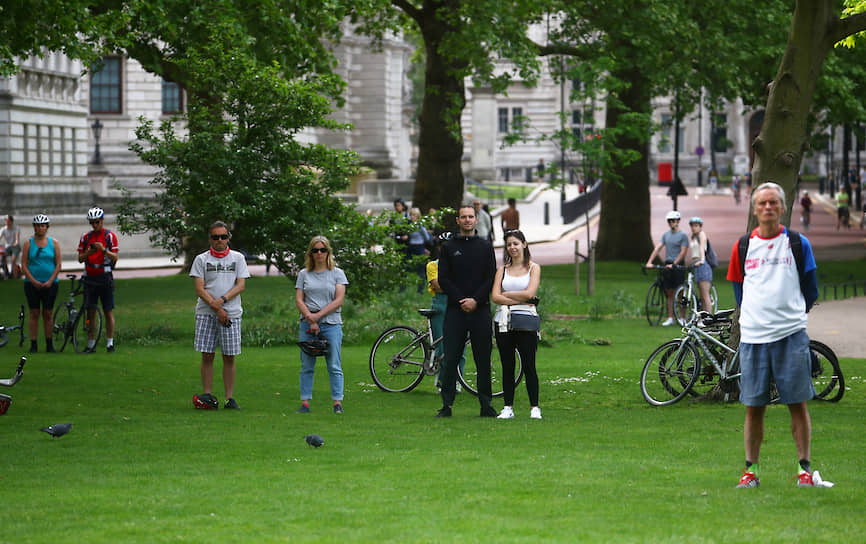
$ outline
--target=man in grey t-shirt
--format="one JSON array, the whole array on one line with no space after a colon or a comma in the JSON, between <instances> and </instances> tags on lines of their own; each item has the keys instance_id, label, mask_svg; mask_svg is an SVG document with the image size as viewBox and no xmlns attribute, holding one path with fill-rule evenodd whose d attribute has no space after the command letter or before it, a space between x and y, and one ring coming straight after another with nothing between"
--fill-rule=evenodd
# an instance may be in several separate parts
<instances>
[{"instance_id":1,"label":"man in grey t-shirt","mask_svg":"<svg viewBox=\"0 0 866 544\"><path fill-rule=\"evenodd\" d=\"M226 398L225 409L239 409L233 395L235 375L235 356L241 353L241 317L243 312L240 295L245 289L245 279L250 277L243 254L229 249L230 234L226 224L217 220L209 229L210 246L209 250L197 256L190 271L190 276L194 278L195 290L197 295L194 349L201 352L201 374L203 394L193 396L193 405L199 409L217 409L219 405L217 398L212 394L213 368L216 346L220 346L223 362L223 378Z\"/></svg>"},{"instance_id":2,"label":"man in grey t-shirt","mask_svg":"<svg viewBox=\"0 0 866 544\"><path fill-rule=\"evenodd\" d=\"M663 249L665 250L665 268L663 276L663 285L666 295L668 318L660 325L667 326L676 324L677 320L674 315L674 295L677 288L684 282L685 276L683 269L676 267L684 265L689 243L688 236L683 232L679 230L679 226L681 217L678 211L667 212L666 218L670 230L664 233L662 240L654 249L645 266L649 267L653 266L653 262Z\"/></svg>"}]
</instances>

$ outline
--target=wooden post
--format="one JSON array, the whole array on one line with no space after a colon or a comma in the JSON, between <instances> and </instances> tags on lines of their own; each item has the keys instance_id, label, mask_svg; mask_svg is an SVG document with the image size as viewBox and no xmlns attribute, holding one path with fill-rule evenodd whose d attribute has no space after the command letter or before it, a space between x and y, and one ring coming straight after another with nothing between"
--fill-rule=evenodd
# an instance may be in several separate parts
<instances>
[{"instance_id":1,"label":"wooden post","mask_svg":"<svg viewBox=\"0 0 866 544\"><path fill-rule=\"evenodd\" d=\"M593 297L594 293L595 269L595 265L596 241L591 241L588 256L588 295Z\"/></svg>"},{"instance_id":2,"label":"wooden post","mask_svg":"<svg viewBox=\"0 0 866 544\"><path fill-rule=\"evenodd\" d=\"M579 240L575 240L574 253L575 274L574 283L575 295L580 295L580 275L579 271L580 263L579 244Z\"/></svg>"}]
</instances>

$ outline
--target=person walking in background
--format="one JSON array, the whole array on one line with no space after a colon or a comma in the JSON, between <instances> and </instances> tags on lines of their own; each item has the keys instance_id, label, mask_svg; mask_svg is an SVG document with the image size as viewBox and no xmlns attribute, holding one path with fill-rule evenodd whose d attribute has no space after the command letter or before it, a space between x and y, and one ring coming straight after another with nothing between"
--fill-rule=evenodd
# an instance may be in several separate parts
<instances>
[{"instance_id":1,"label":"person walking in background","mask_svg":"<svg viewBox=\"0 0 866 544\"><path fill-rule=\"evenodd\" d=\"M668 314L668 318L660 324L664 326L670 326L677 323L674 313L674 291L685 281L685 275L682 269L676 266L684 264L689 244L688 236L679 230L679 225L681 217L679 211L670 211L665 215L670 229L663 234L661 242L654 249L646 263L646 267L652 267L654 261L664 248L665 254L665 269L663 273L663 286L665 290Z\"/></svg>"},{"instance_id":2,"label":"person walking in background","mask_svg":"<svg viewBox=\"0 0 866 544\"><path fill-rule=\"evenodd\" d=\"M709 263L706 256L709 242L707 236L703 231L703 220L696 216L691 218L689 222L691 233L689 244L689 257L691 265L694 267L694 277L699 289L702 309L707 312L712 313L713 304L710 294L710 288L712 280L712 268Z\"/></svg>"},{"instance_id":3,"label":"person walking in background","mask_svg":"<svg viewBox=\"0 0 866 544\"><path fill-rule=\"evenodd\" d=\"M850 197L847 188L847 182L840 187L835 196L837 208L837 223L836 230L839 230L843 225L850 229L849 211Z\"/></svg>"},{"instance_id":4,"label":"person walking in background","mask_svg":"<svg viewBox=\"0 0 866 544\"><path fill-rule=\"evenodd\" d=\"M786 208L784 191L778 184L768 182L757 186L752 195L752 207L759 224L751 233L739 239L733 247L727 277L733 284L736 300L740 310L740 402L746 406L744 430L745 468L737 488L757 487L760 483L758 469L760 448L763 441L765 412L770 399L771 381L778 387L779 402L788 406L791 420L791 429L798 456L798 487L811 487L815 485L810 464L811 422L807 404L815 395L811 374L811 363L806 315L818 297L817 269L811 246L807 238L780 225Z\"/></svg>"},{"instance_id":5,"label":"person walking in background","mask_svg":"<svg viewBox=\"0 0 866 544\"><path fill-rule=\"evenodd\" d=\"M530 418L542 419L539 403L539 382L536 366L536 356L540 326L540 319L536 310L537 292L540 283L541 267L532 261L526 238L519 230L509 230L504 235L505 247L503 259L504 265L497 270L492 287L491 300L499 306L494 318L496 341L501 360L504 406L498 418L509 419L514 418L515 372L515 350L519 353L524 371L530 406Z\"/></svg>"},{"instance_id":6,"label":"person walking in background","mask_svg":"<svg viewBox=\"0 0 866 544\"><path fill-rule=\"evenodd\" d=\"M492 219L489 213L483 209L482 202L477 198L473 203L477 220L476 233L479 238L489 241L491 240L492 224Z\"/></svg>"},{"instance_id":7,"label":"person walking in background","mask_svg":"<svg viewBox=\"0 0 866 544\"><path fill-rule=\"evenodd\" d=\"M409 214L413 230L409 233L407 241L407 251L409 258L413 258L429 254L428 246L432 243L432 238L421 221L421 213L418 208L414 207L409 210ZM415 271L420 279L417 289L417 293L423 293L425 277L425 270L426 264L422 262L415 265Z\"/></svg>"},{"instance_id":8,"label":"person walking in background","mask_svg":"<svg viewBox=\"0 0 866 544\"><path fill-rule=\"evenodd\" d=\"M492 330L489 297L496 269L495 257L491 243L476 235L476 218L474 205L463 205L458 210L457 222L460 233L442 246L439 259L439 284L449 298L444 323L445 358L440 373L442 406L435 417L452 417L452 407L455 399L458 362L463 354L467 333L469 336L477 372L478 397L481 417L496 417L497 413L491 405L492 392L490 358L492 347Z\"/></svg>"},{"instance_id":9,"label":"person walking in background","mask_svg":"<svg viewBox=\"0 0 866 544\"><path fill-rule=\"evenodd\" d=\"M520 216L519 212L516 208L516 199L512 197L507 199L508 207L500 214L501 222L501 226L503 233L510 230L518 230L520 227Z\"/></svg>"},{"instance_id":10,"label":"person walking in background","mask_svg":"<svg viewBox=\"0 0 866 544\"><path fill-rule=\"evenodd\" d=\"M734 174L732 181L732 190L735 202L739 206L741 199L740 190L741 192L741 183L739 174Z\"/></svg>"},{"instance_id":11,"label":"person walking in background","mask_svg":"<svg viewBox=\"0 0 866 544\"><path fill-rule=\"evenodd\" d=\"M542 183L544 181L545 167L544 159L540 158L536 166L537 179L538 183Z\"/></svg>"},{"instance_id":12,"label":"person walking in background","mask_svg":"<svg viewBox=\"0 0 866 544\"><path fill-rule=\"evenodd\" d=\"M118 259L119 246L116 234L104 228L104 210L98 207L92 207L87 214L87 219L91 226L91 231L84 233L80 239L78 249L78 263L85 263L84 290L84 304L87 309L87 318L91 324L95 318L97 301L101 301L105 319L107 342L107 350L110 354L115 351L114 341L115 319L113 311L114 305L114 287L112 270ZM89 327L87 347L84 353L95 353L95 330Z\"/></svg>"},{"instance_id":13,"label":"person walking in background","mask_svg":"<svg viewBox=\"0 0 866 544\"><path fill-rule=\"evenodd\" d=\"M807 191L804 190L802 196L800 200L800 205L802 209L801 223L803 224L805 230L808 230L811 222L811 217L812 201Z\"/></svg>"},{"instance_id":14,"label":"person walking in background","mask_svg":"<svg viewBox=\"0 0 866 544\"><path fill-rule=\"evenodd\" d=\"M194 278L195 291L197 295L194 349L201 352L201 375L203 394L193 396L193 404L197 409L218 410L219 402L212 392L216 346L220 347L223 363L223 379L225 394L225 409L240 409L234 398L234 388L236 372L235 359L241 352L241 324L243 311L240 294L245 290L245 280L250 277L244 256L239 252L229 249L230 231L223 221L215 221L209 229L210 249L196 256L189 275Z\"/></svg>"},{"instance_id":15,"label":"person walking in background","mask_svg":"<svg viewBox=\"0 0 866 544\"><path fill-rule=\"evenodd\" d=\"M4 279L13 278L18 278L19 274L17 264L17 260L21 250L20 243L20 228L14 224L14 219L12 215L7 215L5 219L5 223L4 227L0 228L0 244L3 244L5 251L5 255L3 263L3 273ZM7 268L7 260L9 266L12 268Z\"/></svg>"},{"instance_id":16,"label":"person walking in background","mask_svg":"<svg viewBox=\"0 0 866 544\"><path fill-rule=\"evenodd\" d=\"M323 236L316 236L311 239L305 257L305 266L299 274L295 286L296 290L295 303L301 314L299 333L299 341L311 341L320 337L328 341L328 350L325 356L329 377L334 414L343 414L344 379L341 363L342 323L341 310L348 282L345 273L337 267L329 240ZM309 413L313 389L316 358L301 350L300 391L301 407L296 411L300 413Z\"/></svg>"},{"instance_id":17,"label":"person walking in background","mask_svg":"<svg viewBox=\"0 0 866 544\"><path fill-rule=\"evenodd\" d=\"M31 340L30 353L37 353L38 323L41 312L47 352L55 352L53 344L53 317L52 313L59 287L58 276L61 270L62 258L60 246L56 239L46 236L50 225L50 218L43 214L37 214L32 221L34 236L24 242L22 250L22 272L24 276L24 290L29 310L28 329Z\"/></svg>"}]
</instances>

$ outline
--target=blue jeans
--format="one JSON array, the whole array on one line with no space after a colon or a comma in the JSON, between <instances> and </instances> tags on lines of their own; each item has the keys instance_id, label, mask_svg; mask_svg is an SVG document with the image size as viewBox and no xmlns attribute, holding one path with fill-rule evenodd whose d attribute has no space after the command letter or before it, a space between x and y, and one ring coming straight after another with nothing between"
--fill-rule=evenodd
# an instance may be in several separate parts
<instances>
[{"instance_id":1,"label":"blue jeans","mask_svg":"<svg viewBox=\"0 0 866 544\"><path fill-rule=\"evenodd\" d=\"M342 329L340 324L329 324L319 323L320 330L319 335L327 340L329 344L329 350L325 357L330 384L332 401L343 401L344 378L341 366L341 355ZM301 351L300 394L300 400L311 400L312 396L316 358ZM308 332L309 324L302 320L299 329L299 341L306 341L314 340L316 336Z\"/></svg>"}]
</instances>

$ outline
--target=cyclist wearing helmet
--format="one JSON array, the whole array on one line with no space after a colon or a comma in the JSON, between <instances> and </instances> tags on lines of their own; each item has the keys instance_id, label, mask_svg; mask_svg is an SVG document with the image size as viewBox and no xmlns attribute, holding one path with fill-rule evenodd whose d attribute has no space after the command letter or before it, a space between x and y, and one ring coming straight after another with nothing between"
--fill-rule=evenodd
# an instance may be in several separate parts
<instances>
[{"instance_id":1,"label":"cyclist wearing helmet","mask_svg":"<svg viewBox=\"0 0 866 544\"><path fill-rule=\"evenodd\" d=\"M28 324L31 341L30 353L37 353L38 324L39 316L41 311L47 352L55 352L53 344L53 320L52 311L59 288L58 277L61 268L62 258L59 244L56 239L46 236L51 221L45 214L37 214L33 219L34 236L25 241L22 250L22 271L24 275L24 291L28 302L29 314Z\"/></svg>"},{"instance_id":2,"label":"cyclist wearing helmet","mask_svg":"<svg viewBox=\"0 0 866 544\"><path fill-rule=\"evenodd\" d=\"M689 222L691 232L689 250L690 263L694 268L694 277L700 292L702 310L712 312L712 300L710 294L710 287L712 280L712 269L706 257L709 242L706 233L703 232L703 220L699 217L695 216L690 219Z\"/></svg>"},{"instance_id":3,"label":"cyclist wearing helmet","mask_svg":"<svg viewBox=\"0 0 866 544\"><path fill-rule=\"evenodd\" d=\"M684 265L689 244L688 236L678 229L681 217L679 211L670 211L665 215L669 226L669 231L665 232L660 243L654 249L645 266L652 267L655 259L661 254L663 248L665 252L665 268L663 276L663 285L666 295L668 318L660 325L667 326L675 325L677 321L674 316L674 292L684 282L685 276L683 269L674 267Z\"/></svg>"},{"instance_id":4,"label":"cyclist wearing helmet","mask_svg":"<svg viewBox=\"0 0 866 544\"><path fill-rule=\"evenodd\" d=\"M84 233L80 239L78 250L78 261L85 264L84 289L84 299L88 312L89 319L93 319L95 315L97 300L101 301L106 324L107 350L110 354L115 351L113 339L114 335L115 321L113 313L114 303L114 294L112 269L116 264L118 257L118 239L114 233L104 228L104 210L94 206L87 212L87 219L91 225L91 231ZM95 353L95 339L91 330L85 353Z\"/></svg>"}]
</instances>

